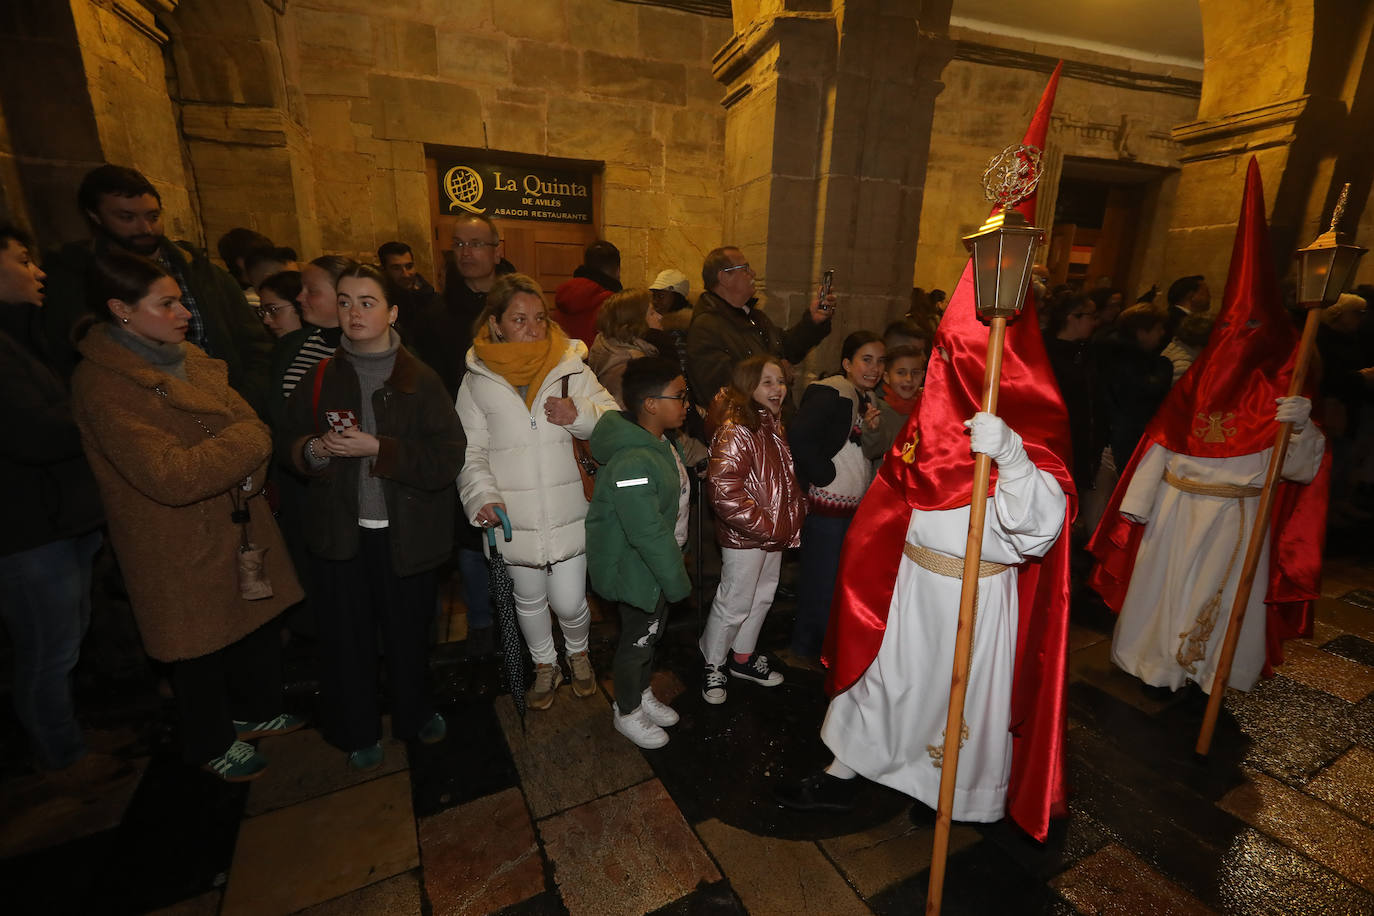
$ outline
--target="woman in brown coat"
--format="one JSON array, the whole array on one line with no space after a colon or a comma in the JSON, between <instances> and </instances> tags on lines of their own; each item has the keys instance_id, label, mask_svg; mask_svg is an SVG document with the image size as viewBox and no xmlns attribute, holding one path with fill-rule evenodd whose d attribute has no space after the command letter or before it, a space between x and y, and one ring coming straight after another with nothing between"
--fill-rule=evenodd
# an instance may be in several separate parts
<instances>
[{"instance_id":1,"label":"woman in brown coat","mask_svg":"<svg viewBox=\"0 0 1374 916\"><path fill-rule=\"evenodd\" d=\"M280 642L272 620L303 596L271 513L260 494L272 448L269 430L228 383L226 365L184 341L191 314L182 304L180 286L159 265L135 255L113 250L97 259L89 286L97 319L78 344L83 360L73 376L73 412L105 505L112 545L119 559L145 649L152 658L171 663L185 758L230 782L256 778L268 763L246 739L294 730L302 721L281 712ZM245 524L247 540L262 550L268 588L239 570ZM270 595L246 599L255 584Z\"/></svg>"}]
</instances>

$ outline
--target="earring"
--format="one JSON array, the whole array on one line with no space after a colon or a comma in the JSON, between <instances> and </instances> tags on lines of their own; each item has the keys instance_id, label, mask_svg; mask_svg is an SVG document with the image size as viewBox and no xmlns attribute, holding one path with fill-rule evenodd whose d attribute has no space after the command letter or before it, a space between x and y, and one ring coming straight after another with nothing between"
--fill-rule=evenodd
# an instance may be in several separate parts
<instances>
[{"instance_id":1,"label":"earring","mask_svg":"<svg viewBox=\"0 0 1374 916\"><path fill-rule=\"evenodd\" d=\"M123 324L127 325L129 323L129 319L127 317L123 317L121 320Z\"/></svg>"}]
</instances>

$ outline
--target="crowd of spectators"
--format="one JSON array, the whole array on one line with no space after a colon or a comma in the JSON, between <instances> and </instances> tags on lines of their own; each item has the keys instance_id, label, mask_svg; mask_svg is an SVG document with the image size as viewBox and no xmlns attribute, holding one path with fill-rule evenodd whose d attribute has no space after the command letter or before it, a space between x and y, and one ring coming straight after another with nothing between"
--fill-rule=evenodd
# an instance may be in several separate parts
<instances>
[{"instance_id":1,"label":"crowd of spectators","mask_svg":"<svg viewBox=\"0 0 1374 916\"><path fill-rule=\"evenodd\" d=\"M548 710L566 681L574 698L594 695L588 588L619 605L622 633L614 665L616 729L642 747L660 747L677 715L648 688L655 643L690 585L682 559L694 486L722 554L721 577L700 640L704 700L723 704L731 677L768 688L784 681L784 666L758 651L759 632L777 594L785 552L800 551L792 656L804 665L820 656L839 557L851 519L884 455L914 446L899 439L917 402L946 293L914 289L909 312L883 328L850 332L831 371L805 379L799 366L831 332L837 298L818 293L789 327L779 327L757 298L756 273L742 249L722 245L704 256L695 304L682 265L665 267L647 287L623 287L618 249L599 239L549 301L540 283L506 260L499 226L476 213L457 218L441 291L417 272L413 250L400 240L381 245L373 265L330 253L307 259L250 229L232 229L217 242L222 268L195 246L163 236L159 191L136 170L106 165L89 172L75 196L91 232L39 258L23 232L0 226L0 375L5 400L20 419L3 455L13 516L0 555L0 608L16 648L14 703L42 770L64 770L86 754L68 683L89 621L92 560L106 539L119 564L147 655L167 665L186 760L232 782L255 778L268 764L250 741L302 727L280 702L282 625L313 644L320 684L319 726L355 770L380 766L383 712L397 737L437 743L448 729L429 692L427 662L441 576L459 577L468 614L467 652L483 658L497 651L484 535L509 530L499 549L513 581L515 617L533 672L527 707ZM1155 410L1204 345L1211 327L1209 285L1198 275L1173 282L1163 308L1112 289L1051 288L1041 266L1033 277L1047 352L1069 413L1081 532L1087 532ZM1373 437L1368 297L1346 296L1326 313L1319 338L1325 407L1348 513L1361 513L1369 481L1357 443ZM386 703L376 688L385 665Z\"/></svg>"}]
</instances>

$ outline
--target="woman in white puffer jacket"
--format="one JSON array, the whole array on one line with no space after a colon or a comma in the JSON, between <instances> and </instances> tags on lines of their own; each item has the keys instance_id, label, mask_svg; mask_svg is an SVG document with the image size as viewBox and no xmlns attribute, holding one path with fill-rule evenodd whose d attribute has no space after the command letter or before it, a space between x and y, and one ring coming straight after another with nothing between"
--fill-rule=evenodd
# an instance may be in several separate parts
<instances>
[{"instance_id":1,"label":"woman in white puffer jacket","mask_svg":"<svg viewBox=\"0 0 1374 916\"><path fill-rule=\"evenodd\" d=\"M497 506L509 515L514 539L501 549L514 581L516 609L521 630L535 664L535 681L526 701L532 709L548 709L561 682L549 611L557 617L565 640L565 654L576 696L591 696L597 689L587 650L591 616L586 599L585 520L588 505L573 452L572 437L589 438L600 416L618 406L584 362L585 344L568 338L549 316L539 283L524 274L509 274L498 279L489 292L466 358L467 370L457 396L456 409L468 439L465 463L458 479L460 499L467 517L484 528L498 524Z\"/></svg>"}]
</instances>

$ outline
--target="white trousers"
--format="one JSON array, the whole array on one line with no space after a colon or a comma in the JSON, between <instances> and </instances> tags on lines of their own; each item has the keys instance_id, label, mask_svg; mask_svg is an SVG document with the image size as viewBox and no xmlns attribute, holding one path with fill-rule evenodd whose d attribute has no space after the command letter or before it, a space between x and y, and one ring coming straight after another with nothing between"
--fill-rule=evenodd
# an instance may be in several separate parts
<instances>
[{"instance_id":1,"label":"white trousers","mask_svg":"<svg viewBox=\"0 0 1374 916\"><path fill-rule=\"evenodd\" d=\"M699 645L706 662L713 665L724 664L728 649L741 654L754 652L762 626L771 607L779 579L782 551L767 552L761 549L736 549L722 547L721 581L715 595Z\"/></svg>"},{"instance_id":2,"label":"white trousers","mask_svg":"<svg viewBox=\"0 0 1374 916\"><path fill-rule=\"evenodd\" d=\"M590 630L590 614L586 591L586 556L582 554L543 568L532 568L512 565L508 567L514 584L514 597L518 623L535 664L552 664L557 660L549 610L557 617L564 637L565 653L570 654L587 650Z\"/></svg>"}]
</instances>

